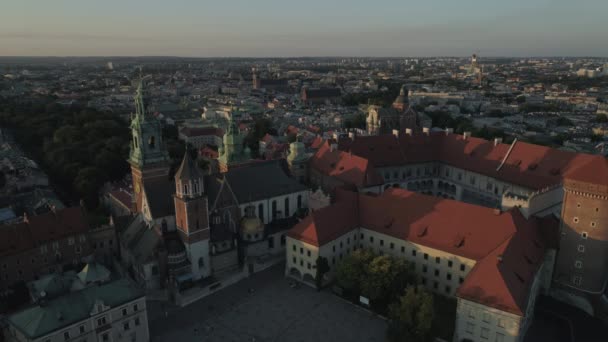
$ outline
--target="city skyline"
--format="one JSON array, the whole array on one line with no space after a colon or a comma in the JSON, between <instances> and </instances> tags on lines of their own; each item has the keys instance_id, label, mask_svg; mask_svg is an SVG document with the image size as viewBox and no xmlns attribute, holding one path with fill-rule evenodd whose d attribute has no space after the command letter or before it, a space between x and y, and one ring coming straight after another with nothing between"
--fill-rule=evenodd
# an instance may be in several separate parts
<instances>
[{"instance_id":1,"label":"city skyline","mask_svg":"<svg viewBox=\"0 0 608 342\"><path fill-rule=\"evenodd\" d=\"M116 1L84 4L70 0L34 4L11 0L2 7L6 16L0 23L0 43L3 47L0 56L168 56L191 57L251 57L340 56L372 57L467 56L475 52L485 56L523 57L532 56L608 56L608 38L602 34L608 27L601 16L608 8L608 3L596 0L573 3L562 0L491 2L474 0L456 3L443 0L428 1L423 3L390 1L370 4L359 1L345 3L325 3L318 0L288 5L274 0L253 3L239 0L228 3L201 3L189 0L173 3L133 1L126 4Z\"/></svg>"}]
</instances>

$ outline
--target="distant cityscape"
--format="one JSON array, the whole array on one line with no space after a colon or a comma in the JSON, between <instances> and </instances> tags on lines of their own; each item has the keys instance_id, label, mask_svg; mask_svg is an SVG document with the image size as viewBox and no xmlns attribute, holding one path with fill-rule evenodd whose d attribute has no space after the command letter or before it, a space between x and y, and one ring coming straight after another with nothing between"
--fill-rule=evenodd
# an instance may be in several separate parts
<instances>
[{"instance_id":1,"label":"distant cityscape","mask_svg":"<svg viewBox=\"0 0 608 342\"><path fill-rule=\"evenodd\" d=\"M312 57L298 58L61 57L0 57L0 341L497 341L608 341L608 74L608 58L498 58L472 53L470 57L386 58Z\"/></svg>"}]
</instances>

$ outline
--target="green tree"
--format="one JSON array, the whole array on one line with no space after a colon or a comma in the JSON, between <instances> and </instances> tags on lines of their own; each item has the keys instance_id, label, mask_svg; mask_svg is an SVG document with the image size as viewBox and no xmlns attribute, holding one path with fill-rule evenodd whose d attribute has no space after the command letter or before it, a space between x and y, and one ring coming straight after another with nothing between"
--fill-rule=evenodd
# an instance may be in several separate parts
<instances>
[{"instance_id":1,"label":"green tree","mask_svg":"<svg viewBox=\"0 0 608 342\"><path fill-rule=\"evenodd\" d=\"M336 267L336 284L341 287L354 298L358 298L361 290L361 283L367 274L367 265L373 260L374 256L371 250L365 249L357 249L343 259Z\"/></svg>"},{"instance_id":2,"label":"green tree","mask_svg":"<svg viewBox=\"0 0 608 342\"><path fill-rule=\"evenodd\" d=\"M389 317L390 321L387 333L387 339L392 342L402 341L405 342L423 342L430 341L432 337L431 330L434 318L433 303L433 295L421 286L410 286L405 289L405 294L401 297L389 307Z\"/></svg>"},{"instance_id":3,"label":"green tree","mask_svg":"<svg viewBox=\"0 0 608 342\"><path fill-rule=\"evenodd\" d=\"M325 257L319 256L316 260L316 267L315 284L318 290L322 289L323 283L323 278L325 274L330 270L328 261Z\"/></svg>"}]
</instances>

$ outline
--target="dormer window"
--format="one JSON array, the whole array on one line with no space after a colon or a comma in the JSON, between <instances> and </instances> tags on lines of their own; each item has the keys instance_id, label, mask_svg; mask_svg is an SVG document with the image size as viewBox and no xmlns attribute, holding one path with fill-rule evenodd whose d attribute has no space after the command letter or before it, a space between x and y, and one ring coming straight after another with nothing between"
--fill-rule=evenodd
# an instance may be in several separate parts
<instances>
[{"instance_id":1,"label":"dormer window","mask_svg":"<svg viewBox=\"0 0 608 342\"><path fill-rule=\"evenodd\" d=\"M188 186L189 185L185 184L183 186L183 191L186 196L188 193Z\"/></svg>"}]
</instances>

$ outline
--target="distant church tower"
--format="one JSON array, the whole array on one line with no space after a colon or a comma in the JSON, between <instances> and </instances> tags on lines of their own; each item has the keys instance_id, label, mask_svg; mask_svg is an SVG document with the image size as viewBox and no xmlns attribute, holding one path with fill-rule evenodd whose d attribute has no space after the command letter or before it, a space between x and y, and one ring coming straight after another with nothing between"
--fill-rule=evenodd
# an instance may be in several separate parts
<instances>
[{"instance_id":1,"label":"distant church tower","mask_svg":"<svg viewBox=\"0 0 608 342\"><path fill-rule=\"evenodd\" d=\"M174 198L176 223L178 233L185 246L187 255L191 263L192 276L195 280L210 276L211 270L209 256L209 244L210 232L208 214L208 200L204 190L204 185L203 174L187 152L186 153L180 167L176 173L175 177L176 193Z\"/></svg>"},{"instance_id":2,"label":"distant church tower","mask_svg":"<svg viewBox=\"0 0 608 342\"><path fill-rule=\"evenodd\" d=\"M608 279L608 186L608 161L602 156L596 156L593 160L565 175L563 186L564 194L561 218L562 218L559 248L554 276L554 281L568 289L586 298L593 304L607 291Z\"/></svg>"},{"instance_id":3,"label":"distant church tower","mask_svg":"<svg viewBox=\"0 0 608 342\"><path fill-rule=\"evenodd\" d=\"M408 109L409 105L408 95L407 90L404 85L400 88L400 92L398 96L394 101L392 105L393 108L401 112L405 112Z\"/></svg>"},{"instance_id":4,"label":"distant church tower","mask_svg":"<svg viewBox=\"0 0 608 342\"><path fill-rule=\"evenodd\" d=\"M170 159L162 138L161 124L156 118L147 113L144 104L144 92L143 79L140 78L134 100L136 112L132 116L130 127L132 135L132 139L130 149L130 155L128 161L131 166L133 187L134 191L134 203L136 212L142 212L143 194L146 183L162 178L169 179Z\"/></svg>"},{"instance_id":5,"label":"distant church tower","mask_svg":"<svg viewBox=\"0 0 608 342\"><path fill-rule=\"evenodd\" d=\"M228 128L223 137L223 145L219 149L219 156L218 160L219 164L219 171L223 173L228 171L229 168L246 162L250 160L250 149L243 146L245 137L238 128L237 122L232 118L232 113L228 124Z\"/></svg>"},{"instance_id":6,"label":"distant church tower","mask_svg":"<svg viewBox=\"0 0 608 342\"><path fill-rule=\"evenodd\" d=\"M290 144L289 154L287 157L287 162L291 173L299 182L303 184L307 182L308 176L308 168L307 170L308 159L309 159L306 153L304 144L297 137L296 141Z\"/></svg>"}]
</instances>

